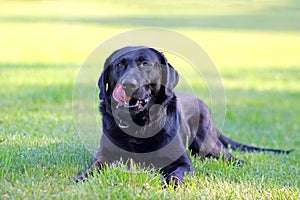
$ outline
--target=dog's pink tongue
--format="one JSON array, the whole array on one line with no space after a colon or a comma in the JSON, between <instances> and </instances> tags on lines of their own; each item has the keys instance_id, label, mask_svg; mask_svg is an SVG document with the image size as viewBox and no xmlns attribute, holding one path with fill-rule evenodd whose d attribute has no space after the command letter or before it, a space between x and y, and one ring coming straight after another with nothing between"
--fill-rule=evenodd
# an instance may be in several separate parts
<instances>
[{"instance_id":1,"label":"dog's pink tongue","mask_svg":"<svg viewBox=\"0 0 300 200\"><path fill-rule=\"evenodd\" d=\"M126 100L126 95L125 91L122 87L121 84L117 84L114 89L113 92L113 97L115 101L120 102L125 102Z\"/></svg>"}]
</instances>

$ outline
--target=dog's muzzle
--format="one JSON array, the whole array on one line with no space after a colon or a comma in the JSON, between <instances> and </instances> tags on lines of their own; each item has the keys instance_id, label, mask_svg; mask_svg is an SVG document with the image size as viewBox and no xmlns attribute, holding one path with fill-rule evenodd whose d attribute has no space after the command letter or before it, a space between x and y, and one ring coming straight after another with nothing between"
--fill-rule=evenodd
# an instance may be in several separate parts
<instances>
[{"instance_id":1,"label":"dog's muzzle","mask_svg":"<svg viewBox=\"0 0 300 200\"><path fill-rule=\"evenodd\" d=\"M117 84L114 89L113 92L113 96L114 100L118 102L116 109L123 108L121 107L130 108L134 108L138 110L143 109L146 105L151 99L151 97L150 96L146 96L144 99L140 99L126 95L126 93L121 84Z\"/></svg>"}]
</instances>

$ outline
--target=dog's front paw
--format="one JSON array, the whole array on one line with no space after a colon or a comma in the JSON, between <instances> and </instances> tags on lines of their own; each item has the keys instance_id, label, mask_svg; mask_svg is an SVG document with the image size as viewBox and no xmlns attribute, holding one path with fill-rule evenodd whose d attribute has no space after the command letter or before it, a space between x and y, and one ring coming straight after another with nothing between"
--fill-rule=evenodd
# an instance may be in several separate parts
<instances>
[{"instance_id":1,"label":"dog's front paw","mask_svg":"<svg viewBox=\"0 0 300 200\"><path fill-rule=\"evenodd\" d=\"M73 180L75 183L82 182L86 181L88 177L88 173L83 173L85 174L82 174L74 178L73 179Z\"/></svg>"},{"instance_id":2,"label":"dog's front paw","mask_svg":"<svg viewBox=\"0 0 300 200\"><path fill-rule=\"evenodd\" d=\"M183 176L175 172L170 173L166 178L165 181L167 185L174 185L174 189L176 189L180 184L184 183L184 179Z\"/></svg>"}]
</instances>

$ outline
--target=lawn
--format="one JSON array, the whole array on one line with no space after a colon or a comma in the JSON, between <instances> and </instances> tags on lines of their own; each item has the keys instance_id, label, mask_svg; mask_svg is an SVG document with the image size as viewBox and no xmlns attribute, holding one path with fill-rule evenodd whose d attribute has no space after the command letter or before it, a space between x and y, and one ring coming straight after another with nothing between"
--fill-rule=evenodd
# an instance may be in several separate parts
<instances>
[{"instance_id":1,"label":"lawn","mask_svg":"<svg viewBox=\"0 0 300 200\"><path fill-rule=\"evenodd\" d=\"M5 199L202 199L300 199L300 174L299 170L300 156L300 37L300 5L298 1L279 1L273 0L253 1L239 0L235 1L219 0L204 2L190 0L183 3L177 0L167 3L158 0L144 1L133 0L125 1L113 0L95 1L0 1L0 176L0 198ZM170 29L188 37L204 48L207 53L214 62L222 78L226 92L226 117L223 129L224 134L242 143L271 148L294 149L290 155L276 155L268 153L251 153L233 152L238 157L248 162L245 167L235 167L220 160L208 159L193 159L196 173L186 176L186 184L182 185L175 191L171 188L162 189L162 177L153 169L142 169L134 165L130 171L123 166L117 166L107 169L97 176L84 183L74 184L71 179L88 168L94 156L88 151L84 142L80 139L74 122L72 106L73 87L78 73L85 60L96 47L111 37L120 33L142 27L160 27ZM209 104L210 98L202 80L191 79L193 88L197 95ZM178 58L170 56L169 60L185 79L193 75Z\"/></svg>"}]
</instances>

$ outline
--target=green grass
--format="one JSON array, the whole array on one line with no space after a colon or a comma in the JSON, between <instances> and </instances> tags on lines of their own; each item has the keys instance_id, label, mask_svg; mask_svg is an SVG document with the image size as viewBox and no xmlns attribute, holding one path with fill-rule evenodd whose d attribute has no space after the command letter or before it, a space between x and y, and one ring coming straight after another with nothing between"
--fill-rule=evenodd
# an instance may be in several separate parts
<instances>
[{"instance_id":1,"label":"green grass","mask_svg":"<svg viewBox=\"0 0 300 200\"><path fill-rule=\"evenodd\" d=\"M300 39L299 12L300 6L298 1L223 1L219 0L202 3L198 1L187 1L183 4L178 1L167 3L158 0L146 1L91 1L0 1L0 160L0 198L5 199L131 199L300 199L299 167L300 159L300 103L300 64L299 55ZM223 130L224 134L243 143L272 148L295 149L290 155L278 155L263 153L249 153L233 152L237 157L246 160L248 164L243 167L235 167L220 160L208 159L193 159L196 172L186 177L186 184L181 186L175 191L171 188L162 189L162 180L160 174L153 170L142 169L138 167L130 170L123 166L114 166L84 183L74 184L71 179L88 168L93 158L80 139L75 128L72 109L72 95L74 82L81 65L93 49L113 35L139 27L158 27L168 28L188 36L204 48L216 64L222 76L227 96L227 107L226 120ZM207 102L210 100L202 80L192 80L192 85L197 94ZM171 55L169 60L185 78L194 74L184 69L185 62Z\"/></svg>"}]
</instances>

